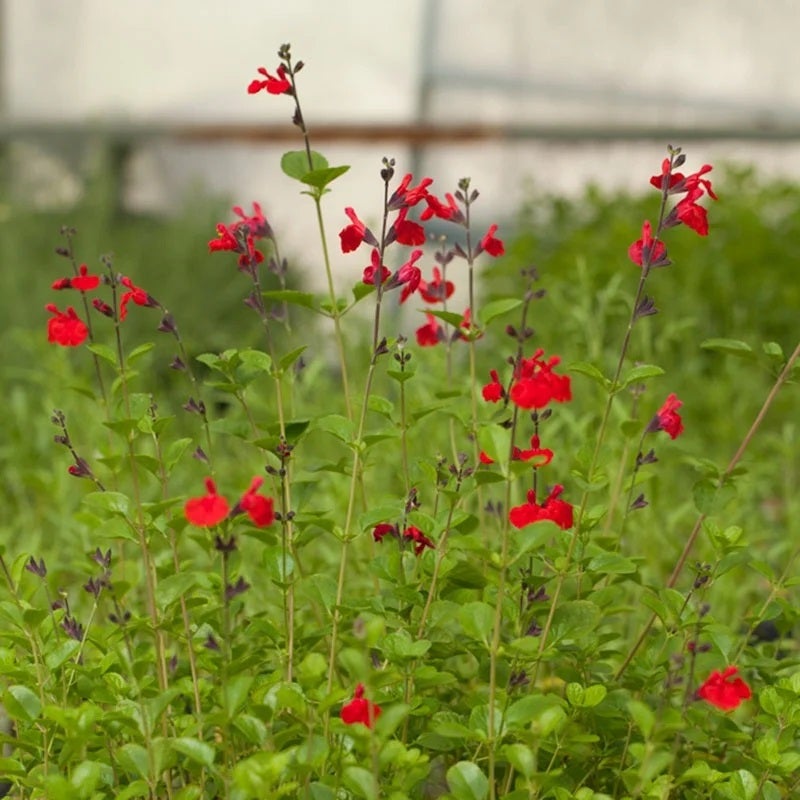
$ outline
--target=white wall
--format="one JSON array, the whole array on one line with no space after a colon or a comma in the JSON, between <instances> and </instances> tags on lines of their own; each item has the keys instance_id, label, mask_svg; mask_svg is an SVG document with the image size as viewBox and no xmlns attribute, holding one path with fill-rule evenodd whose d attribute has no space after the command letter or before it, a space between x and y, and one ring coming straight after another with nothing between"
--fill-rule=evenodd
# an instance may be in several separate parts
<instances>
[{"instance_id":1,"label":"white wall","mask_svg":"<svg viewBox=\"0 0 800 800\"><path fill-rule=\"evenodd\" d=\"M431 95L432 120L595 125L644 122L657 126L800 124L800 50L796 43L800 22L800 3L795 0L671 0L439 0L347 0L5 0L5 111L15 120L248 121L285 122L292 111L289 97L247 96L246 87L258 66L276 67L278 45L288 41L308 66L301 74L301 98L313 133L314 121L412 121L424 72L458 73L462 83L441 81ZM574 192L591 179L609 186L643 187L663 156L664 142L571 145L530 141L430 148L423 165L441 191L450 190L461 175L470 175L482 194L482 218L509 219L531 179L542 190ZM179 145L164 141L143 148L136 159L127 198L135 208L168 208L200 180L208 189L226 193L238 203L261 200L289 249L313 264L318 252L306 244L313 235L309 203L281 173L277 162L284 147ZM346 222L340 208L353 204L367 219L379 212L380 188L377 175L382 154L396 155L401 172L410 160L407 146L398 144L320 146L332 162L354 164L329 198L331 237ZM758 163L766 173L800 175L799 144L703 143L688 145L689 168L725 158ZM486 81L511 79L526 85L524 92L492 87ZM438 26L431 26L431 9L439 8Z\"/></svg>"}]
</instances>

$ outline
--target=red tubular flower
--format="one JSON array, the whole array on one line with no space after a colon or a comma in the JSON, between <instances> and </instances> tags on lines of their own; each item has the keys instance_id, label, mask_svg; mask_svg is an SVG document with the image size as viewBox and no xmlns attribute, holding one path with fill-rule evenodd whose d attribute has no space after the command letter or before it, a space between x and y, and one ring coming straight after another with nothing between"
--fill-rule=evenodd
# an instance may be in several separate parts
<instances>
[{"instance_id":1,"label":"red tubular flower","mask_svg":"<svg viewBox=\"0 0 800 800\"><path fill-rule=\"evenodd\" d=\"M517 369L515 379L510 391L510 398L518 407L526 409L537 409L546 407L551 401L564 402L571 400L571 386L569 377L555 374L552 368L561 362L559 356L553 356L546 362L541 359L544 351L538 350L531 359L523 359Z\"/></svg>"},{"instance_id":2,"label":"red tubular flower","mask_svg":"<svg viewBox=\"0 0 800 800\"><path fill-rule=\"evenodd\" d=\"M226 499L217 493L215 482L210 478L206 478L205 483L207 493L201 497L191 498L186 502L184 509L185 516L190 523L199 527L213 527L226 518L229 512L229 505Z\"/></svg>"},{"instance_id":3,"label":"red tubular flower","mask_svg":"<svg viewBox=\"0 0 800 800\"><path fill-rule=\"evenodd\" d=\"M479 246L479 252L484 251L491 256L496 257L503 255L505 251L503 242L494 236L499 226L493 223L488 231L480 241Z\"/></svg>"},{"instance_id":4,"label":"red tubular flower","mask_svg":"<svg viewBox=\"0 0 800 800\"><path fill-rule=\"evenodd\" d=\"M436 346L443 338L444 334L437 318L430 314L426 314L427 323L416 330L416 339L419 346Z\"/></svg>"},{"instance_id":5,"label":"red tubular flower","mask_svg":"<svg viewBox=\"0 0 800 800\"><path fill-rule=\"evenodd\" d=\"M706 209L694 202L703 195L702 189L696 188L688 193L675 207L675 213L678 219L688 227L692 229L700 235L704 236L708 234L709 228Z\"/></svg>"},{"instance_id":6,"label":"red tubular flower","mask_svg":"<svg viewBox=\"0 0 800 800\"><path fill-rule=\"evenodd\" d=\"M420 285L421 281L421 272L416 263L424 252L420 249L413 250L408 261L400 267L395 276L398 283L403 285L400 300L401 304L405 302L411 294L415 292Z\"/></svg>"},{"instance_id":7,"label":"red tubular flower","mask_svg":"<svg viewBox=\"0 0 800 800\"><path fill-rule=\"evenodd\" d=\"M48 341L63 346L77 346L84 342L88 335L88 327L78 316L74 308L70 306L63 313L53 304L49 304L44 308L54 316L48 321Z\"/></svg>"},{"instance_id":8,"label":"red tubular flower","mask_svg":"<svg viewBox=\"0 0 800 800\"><path fill-rule=\"evenodd\" d=\"M505 390L503 384L500 382L498 374L496 370L490 370L491 382L483 386L482 391L483 400L494 403L498 402L505 397Z\"/></svg>"},{"instance_id":9,"label":"red tubular flower","mask_svg":"<svg viewBox=\"0 0 800 800\"><path fill-rule=\"evenodd\" d=\"M509 513L509 520L514 527L521 528L538 521L548 520L553 522L565 531L573 526L573 509L572 505L560 499L560 495L563 491L563 486L555 485L542 505L537 504L534 490L528 491L526 504L512 508Z\"/></svg>"},{"instance_id":10,"label":"red tubular flower","mask_svg":"<svg viewBox=\"0 0 800 800\"><path fill-rule=\"evenodd\" d=\"M248 94L254 94L264 90L273 95L285 94L291 91L291 85L290 81L286 79L286 70L285 66L281 64L277 69L277 77L270 75L264 67L258 67L257 72L266 78L262 80L254 79L248 86Z\"/></svg>"},{"instance_id":11,"label":"red tubular flower","mask_svg":"<svg viewBox=\"0 0 800 800\"><path fill-rule=\"evenodd\" d=\"M448 193L444 196L447 202L443 203L432 194L428 194L426 198L427 207L420 213L420 219L426 221L435 216L435 217L456 223L461 223L464 219L463 213L457 204L453 195Z\"/></svg>"},{"instance_id":12,"label":"red tubular flower","mask_svg":"<svg viewBox=\"0 0 800 800\"><path fill-rule=\"evenodd\" d=\"M713 671L709 677L698 689L697 695L723 711L729 711L735 709L743 701L751 698L752 692L744 680L738 677L734 678L738 671L737 666L727 666L723 672Z\"/></svg>"},{"instance_id":13,"label":"red tubular flower","mask_svg":"<svg viewBox=\"0 0 800 800\"><path fill-rule=\"evenodd\" d=\"M255 526L259 527L266 527L272 524L274 520L274 514L273 499L257 493L264 481L262 477L256 475L251 482L250 486L240 500L238 504L239 509L247 514Z\"/></svg>"},{"instance_id":14,"label":"red tubular flower","mask_svg":"<svg viewBox=\"0 0 800 800\"><path fill-rule=\"evenodd\" d=\"M390 234L390 241L396 241L401 244L411 246L417 246L425 243L425 235L424 228L417 223L407 219L408 207L403 207L400 211L397 218L393 224Z\"/></svg>"},{"instance_id":15,"label":"red tubular flower","mask_svg":"<svg viewBox=\"0 0 800 800\"><path fill-rule=\"evenodd\" d=\"M120 300L120 320L124 320L127 315L127 305L131 300L137 305L145 307L157 307L159 304L144 290L134 285L130 279L126 277L122 277L120 283L129 290L123 294Z\"/></svg>"},{"instance_id":16,"label":"red tubular flower","mask_svg":"<svg viewBox=\"0 0 800 800\"><path fill-rule=\"evenodd\" d=\"M648 432L655 432L663 429L673 440L683 432L684 428L681 418L677 411L683 404L673 392L666 399L664 403L655 416L648 427Z\"/></svg>"},{"instance_id":17,"label":"red tubular flower","mask_svg":"<svg viewBox=\"0 0 800 800\"><path fill-rule=\"evenodd\" d=\"M397 535L397 529L395 525L388 523L380 523L373 528L373 540L380 543L386 535Z\"/></svg>"},{"instance_id":18,"label":"red tubular flower","mask_svg":"<svg viewBox=\"0 0 800 800\"><path fill-rule=\"evenodd\" d=\"M364 724L367 728L372 728L375 722L381 714L381 708L372 702L364 698L365 687L360 683L355 687L354 699L342 707L340 714L342 721L346 724L350 725L358 723Z\"/></svg>"},{"instance_id":19,"label":"red tubular flower","mask_svg":"<svg viewBox=\"0 0 800 800\"><path fill-rule=\"evenodd\" d=\"M455 287L451 281L444 281L441 272L438 267L433 267L433 279L429 282L421 280L419 284L420 295L425 302L433 304L443 302L453 294Z\"/></svg>"},{"instance_id":20,"label":"red tubular flower","mask_svg":"<svg viewBox=\"0 0 800 800\"><path fill-rule=\"evenodd\" d=\"M374 285L376 282L376 275L380 275L379 283L382 284L386 282L391 275L391 271L386 267L380 263L380 255L378 249L373 249L371 255L371 264L363 269L362 282L369 285Z\"/></svg>"},{"instance_id":21,"label":"red tubular flower","mask_svg":"<svg viewBox=\"0 0 800 800\"><path fill-rule=\"evenodd\" d=\"M350 218L351 224L347 226L339 232L342 252L347 253L355 250L365 241L375 247L377 247L377 242L374 237L363 222L357 216L355 210L351 207L345 207L345 214Z\"/></svg>"},{"instance_id":22,"label":"red tubular flower","mask_svg":"<svg viewBox=\"0 0 800 800\"><path fill-rule=\"evenodd\" d=\"M81 291L90 291L98 287L101 281L99 276L89 274L87 264L81 264L79 268L79 275L71 278L67 277L58 280L53 283L51 289L60 290L71 288Z\"/></svg>"},{"instance_id":23,"label":"red tubular flower","mask_svg":"<svg viewBox=\"0 0 800 800\"><path fill-rule=\"evenodd\" d=\"M410 173L405 175L401 182L390 198L388 205L389 209L408 207L413 207L423 200L428 198L428 194L427 187L431 185L433 181L431 177L426 177L421 180L418 186L409 188L413 177Z\"/></svg>"},{"instance_id":24,"label":"red tubular flower","mask_svg":"<svg viewBox=\"0 0 800 800\"><path fill-rule=\"evenodd\" d=\"M415 554L419 555L427 548L432 549L436 548L434 542L429 538L418 528L414 526L410 526L405 529L403 534L404 538L408 539L416 543L415 546Z\"/></svg>"},{"instance_id":25,"label":"red tubular flower","mask_svg":"<svg viewBox=\"0 0 800 800\"><path fill-rule=\"evenodd\" d=\"M641 267L645 262L650 266L657 266L664 262L667 253L665 244L660 241L654 242L652 235L652 229L649 221L644 221L642 228L642 237L631 244L628 250L629 257L633 263Z\"/></svg>"},{"instance_id":26,"label":"red tubular flower","mask_svg":"<svg viewBox=\"0 0 800 800\"><path fill-rule=\"evenodd\" d=\"M551 462L554 454L551 449L540 447L540 440L538 434L531 437L531 449L520 450L517 457L521 460L526 461L530 461L537 460L531 466L535 469L545 466Z\"/></svg>"}]
</instances>

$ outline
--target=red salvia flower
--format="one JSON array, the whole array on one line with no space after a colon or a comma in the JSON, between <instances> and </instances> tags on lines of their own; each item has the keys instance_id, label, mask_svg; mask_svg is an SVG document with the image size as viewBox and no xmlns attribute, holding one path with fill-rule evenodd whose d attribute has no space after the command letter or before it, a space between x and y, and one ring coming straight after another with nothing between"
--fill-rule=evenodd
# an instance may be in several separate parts
<instances>
[{"instance_id":1,"label":"red salvia flower","mask_svg":"<svg viewBox=\"0 0 800 800\"><path fill-rule=\"evenodd\" d=\"M692 229L700 235L704 236L708 234L709 228L706 209L694 202L703 195L702 189L698 188L689 192L675 207L675 213L678 219L688 227Z\"/></svg>"},{"instance_id":2,"label":"red salvia flower","mask_svg":"<svg viewBox=\"0 0 800 800\"><path fill-rule=\"evenodd\" d=\"M526 409L537 409L546 407L551 401L564 402L571 400L571 386L569 377L555 374L552 369L560 362L559 356L553 356L546 362L542 360L543 351L539 349L531 359L522 359L516 371L515 379L510 391L510 398L518 407Z\"/></svg>"},{"instance_id":3,"label":"red salvia flower","mask_svg":"<svg viewBox=\"0 0 800 800\"><path fill-rule=\"evenodd\" d=\"M365 687L360 682L355 689L353 700L343 706L340 713L341 718L344 723L350 725L358 723L363 724L371 729L381 713L381 708L372 702L364 698Z\"/></svg>"},{"instance_id":4,"label":"red salvia flower","mask_svg":"<svg viewBox=\"0 0 800 800\"><path fill-rule=\"evenodd\" d=\"M419 284L420 295L425 302L433 304L435 303L444 302L454 293L455 287L452 282L443 280L442 274L438 267L433 267L433 279L429 282L421 280Z\"/></svg>"},{"instance_id":5,"label":"red salvia flower","mask_svg":"<svg viewBox=\"0 0 800 800\"><path fill-rule=\"evenodd\" d=\"M435 217L456 223L461 223L464 219L463 213L457 204L453 195L448 193L444 196L447 202L443 203L432 194L428 194L425 199L427 206L420 214L420 219L425 221Z\"/></svg>"},{"instance_id":6,"label":"red salvia flower","mask_svg":"<svg viewBox=\"0 0 800 800\"><path fill-rule=\"evenodd\" d=\"M408 207L403 207L400 211L397 218L393 224L390 234L390 241L396 241L401 244L411 246L417 246L425 243L425 235L424 228L419 224L406 218L408 213Z\"/></svg>"},{"instance_id":7,"label":"red salvia flower","mask_svg":"<svg viewBox=\"0 0 800 800\"><path fill-rule=\"evenodd\" d=\"M187 500L184 509L185 516L190 523L199 527L213 527L226 518L229 512L229 505L227 500L217 493L215 483L210 477L205 480L206 491L205 495Z\"/></svg>"},{"instance_id":8,"label":"red salvia flower","mask_svg":"<svg viewBox=\"0 0 800 800\"><path fill-rule=\"evenodd\" d=\"M114 314L113 308L107 303L97 298L92 299L92 306L100 313L108 317L113 318Z\"/></svg>"},{"instance_id":9,"label":"red salvia flower","mask_svg":"<svg viewBox=\"0 0 800 800\"><path fill-rule=\"evenodd\" d=\"M410 526L405 529L403 534L404 538L408 539L415 542L415 554L419 555L427 548L434 549L436 544L429 538L418 528L414 526Z\"/></svg>"},{"instance_id":10,"label":"red salvia flower","mask_svg":"<svg viewBox=\"0 0 800 800\"><path fill-rule=\"evenodd\" d=\"M248 94L254 94L264 90L273 95L285 94L291 91L291 85L290 81L286 79L286 70L285 66L281 64L277 69L277 77L273 76L263 67L258 67L257 72L262 75L264 79L254 79L248 86Z\"/></svg>"},{"instance_id":11,"label":"red salvia flower","mask_svg":"<svg viewBox=\"0 0 800 800\"><path fill-rule=\"evenodd\" d=\"M274 514L273 499L257 493L264 481L263 477L255 476L251 482L250 486L240 500L238 504L239 509L247 514L255 526L259 527L266 527L272 524L274 520Z\"/></svg>"},{"instance_id":12,"label":"red salvia flower","mask_svg":"<svg viewBox=\"0 0 800 800\"><path fill-rule=\"evenodd\" d=\"M683 432L684 428L681 418L677 411L683 404L673 392L666 399L662 406L653 418L647 428L647 432L655 432L664 430L673 440Z\"/></svg>"},{"instance_id":13,"label":"red salvia flower","mask_svg":"<svg viewBox=\"0 0 800 800\"><path fill-rule=\"evenodd\" d=\"M79 268L79 275L72 277L66 277L58 280L53 283L51 289L60 290L71 288L81 291L90 291L98 287L101 281L100 276L89 274L87 264L81 264Z\"/></svg>"},{"instance_id":14,"label":"red salvia flower","mask_svg":"<svg viewBox=\"0 0 800 800\"><path fill-rule=\"evenodd\" d=\"M405 302L411 294L413 294L421 284L421 271L415 264L424 253L420 248L412 252L408 261L400 267L395 276L397 283L403 286L400 299L401 304Z\"/></svg>"},{"instance_id":15,"label":"red salvia flower","mask_svg":"<svg viewBox=\"0 0 800 800\"><path fill-rule=\"evenodd\" d=\"M369 285L374 285L376 282L376 275L379 275L379 283L382 284L388 280L392 273L386 266L381 264L379 251L374 247L371 254L371 264L364 268L362 278L362 282Z\"/></svg>"},{"instance_id":16,"label":"red salvia flower","mask_svg":"<svg viewBox=\"0 0 800 800\"><path fill-rule=\"evenodd\" d=\"M433 181L431 177L426 177L421 180L418 186L409 188L413 177L410 173L405 175L401 182L393 193L388 203L388 208L393 209L405 207L413 207L423 200L428 198L428 194L427 187L431 185Z\"/></svg>"},{"instance_id":17,"label":"red salvia flower","mask_svg":"<svg viewBox=\"0 0 800 800\"><path fill-rule=\"evenodd\" d=\"M417 343L421 346L434 346L443 340L444 334L437 318L430 314L426 314L427 323L416 330L416 337Z\"/></svg>"},{"instance_id":18,"label":"red salvia flower","mask_svg":"<svg viewBox=\"0 0 800 800\"><path fill-rule=\"evenodd\" d=\"M491 382L483 386L482 391L483 399L489 402L496 403L505 398L505 389L499 378L497 370L490 370Z\"/></svg>"},{"instance_id":19,"label":"red salvia flower","mask_svg":"<svg viewBox=\"0 0 800 800\"><path fill-rule=\"evenodd\" d=\"M497 257L503 255L505 251L503 242L494 236L499 226L493 223L488 231L480 241L479 246L479 252L484 251L493 257Z\"/></svg>"},{"instance_id":20,"label":"red salvia flower","mask_svg":"<svg viewBox=\"0 0 800 800\"><path fill-rule=\"evenodd\" d=\"M380 523L373 528L373 540L380 543L386 535L397 535L397 529L395 525L388 523Z\"/></svg>"},{"instance_id":21,"label":"red salvia flower","mask_svg":"<svg viewBox=\"0 0 800 800\"><path fill-rule=\"evenodd\" d=\"M371 231L366 226L358 217L355 211L352 207L346 207L345 212L351 221L351 224L342 229L339 234L342 252L345 253L355 251L363 241L373 247L378 247L378 243Z\"/></svg>"},{"instance_id":22,"label":"red salvia flower","mask_svg":"<svg viewBox=\"0 0 800 800\"><path fill-rule=\"evenodd\" d=\"M751 699L752 694L750 688L741 677L734 677L738 672L738 668L734 666L727 666L723 672L713 671L709 677L698 689L697 695L723 711L729 711L738 707L743 700Z\"/></svg>"},{"instance_id":23,"label":"red salvia flower","mask_svg":"<svg viewBox=\"0 0 800 800\"><path fill-rule=\"evenodd\" d=\"M127 305L131 300L137 305L145 307L156 307L160 304L144 290L134 285L130 279L126 277L122 277L120 283L129 290L122 295L120 302L120 320L124 320L127 315Z\"/></svg>"},{"instance_id":24,"label":"red salvia flower","mask_svg":"<svg viewBox=\"0 0 800 800\"><path fill-rule=\"evenodd\" d=\"M629 257L633 263L641 267L645 262L650 266L658 266L664 263L667 254L666 247L663 242L659 241L655 242L652 236L652 228L649 221L644 221L642 228L642 237L631 244L628 250Z\"/></svg>"},{"instance_id":25,"label":"red salvia flower","mask_svg":"<svg viewBox=\"0 0 800 800\"><path fill-rule=\"evenodd\" d=\"M70 306L63 313L53 304L49 304L44 308L54 316L48 322L48 341L63 346L77 346L84 342L88 335L88 327L78 316L74 308Z\"/></svg>"},{"instance_id":26,"label":"red salvia flower","mask_svg":"<svg viewBox=\"0 0 800 800\"><path fill-rule=\"evenodd\" d=\"M532 461L535 460L530 466L535 469L545 466L551 462L554 455L553 450L540 448L540 441L538 436L534 435L531 439L531 448L524 450L515 445L512 450L512 460ZM479 454L480 462L487 465L494 463L493 459L482 450Z\"/></svg>"},{"instance_id":27,"label":"red salvia flower","mask_svg":"<svg viewBox=\"0 0 800 800\"><path fill-rule=\"evenodd\" d=\"M555 485L542 505L537 504L534 490L530 490L527 495L527 503L513 508L509 511L509 520L514 527L521 528L538 521L548 520L553 522L565 531L573 526L573 509L572 505L560 499L560 495L563 491L563 486Z\"/></svg>"}]
</instances>

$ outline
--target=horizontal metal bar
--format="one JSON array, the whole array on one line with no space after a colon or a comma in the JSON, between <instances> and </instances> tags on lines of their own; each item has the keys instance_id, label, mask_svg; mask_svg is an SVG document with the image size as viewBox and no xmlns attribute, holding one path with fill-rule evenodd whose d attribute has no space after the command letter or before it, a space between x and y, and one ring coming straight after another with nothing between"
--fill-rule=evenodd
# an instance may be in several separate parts
<instances>
[{"instance_id":1,"label":"horizontal metal bar","mask_svg":"<svg viewBox=\"0 0 800 800\"><path fill-rule=\"evenodd\" d=\"M310 130L312 141L381 143L386 142L401 142L413 145L445 146L449 144L489 141L540 141L562 143L633 141L664 141L676 143L703 140L727 140L800 141L800 125L776 125L754 120L729 125L685 126L540 124L524 125L453 123L330 123L313 126ZM151 124L47 123L0 124L0 141L27 139L84 139L99 138L122 145L163 138L200 143L283 143L301 140L299 131L292 126L243 123L155 123Z\"/></svg>"}]
</instances>

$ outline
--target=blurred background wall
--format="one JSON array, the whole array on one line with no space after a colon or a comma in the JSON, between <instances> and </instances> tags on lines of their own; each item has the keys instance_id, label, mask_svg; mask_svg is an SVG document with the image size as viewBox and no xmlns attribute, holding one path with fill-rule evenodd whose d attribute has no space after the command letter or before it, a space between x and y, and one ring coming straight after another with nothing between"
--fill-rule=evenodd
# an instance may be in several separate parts
<instances>
[{"instance_id":1,"label":"blurred background wall","mask_svg":"<svg viewBox=\"0 0 800 800\"><path fill-rule=\"evenodd\" d=\"M589 180L609 188L643 189L670 143L684 145L692 170L704 162L755 161L765 175L800 175L800 54L796 44L800 5L793 0L757 4L746 0L604 0L495 0L491 5L477 0L353 0L327 3L304 0L2 0L2 127L13 190L43 207L67 206L80 196L86 174L110 140L118 174L120 205L130 211L165 212L201 190L225 195L238 204L261 201L288 251L301 255L314 276L313 221L307 202L279 169L279 154L301 144L288 124L292 106L290 98L246 94L257 67L276 68L278 47L286 41L307 66L300 76L300 94L315 146L334 164L350 163L354 169L337 183L327 205L332 235L345 220L340 207L353 204L366 218L380 209L380 157L394 155L401 173L410 169L434 176L440 193L468 174L482 195L479 217L508 220L530 189L576 194Z\"/></svg>"}]
</instances>

